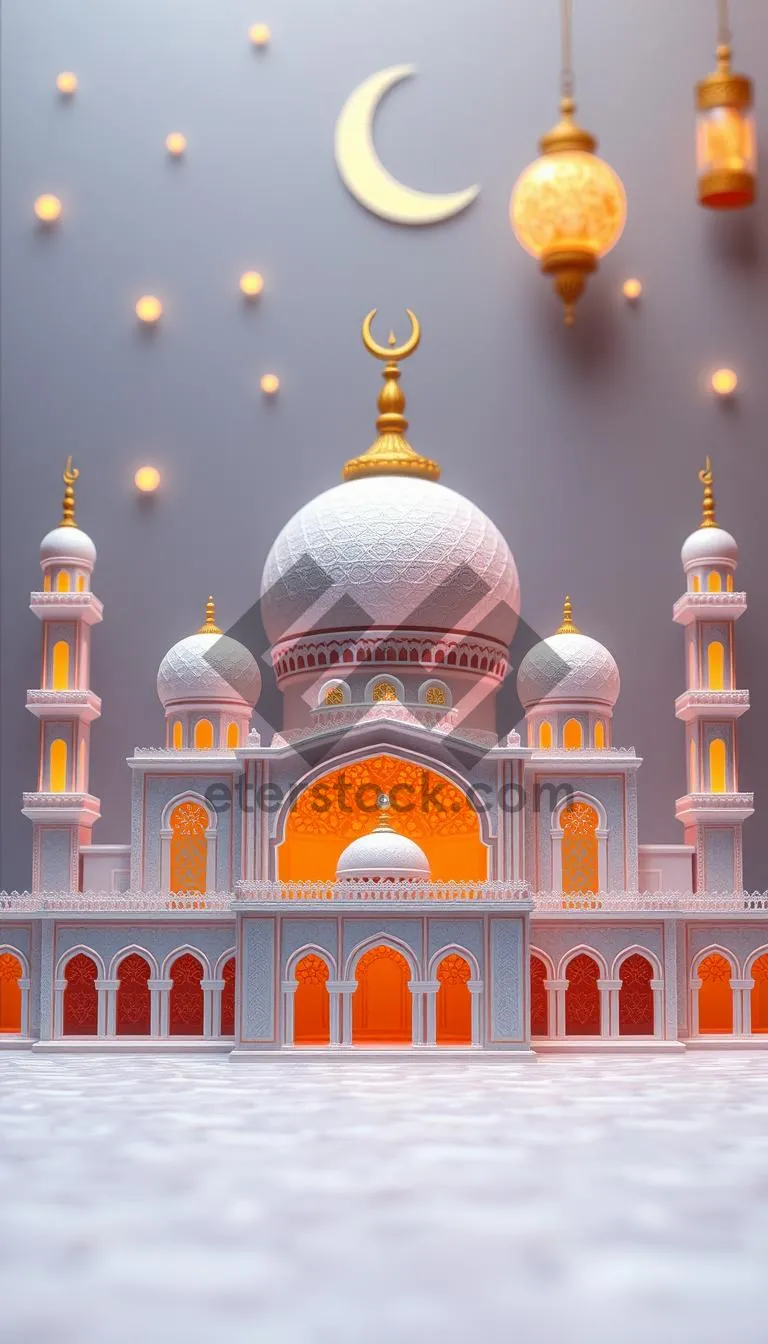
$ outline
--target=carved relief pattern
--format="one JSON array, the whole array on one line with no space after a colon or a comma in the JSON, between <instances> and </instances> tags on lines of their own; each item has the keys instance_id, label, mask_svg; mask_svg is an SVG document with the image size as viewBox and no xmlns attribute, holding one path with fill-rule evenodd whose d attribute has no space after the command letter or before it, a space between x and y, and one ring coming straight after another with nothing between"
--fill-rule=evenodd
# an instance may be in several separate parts
<instances>
[{"instance_id":1,"label":"carved relief pattern","mask_svg":"<svg viewBox=\"0 0 768 1344\"><path fill-rule=\"evenodd\" d=\"M530 961L531 1020L531 1036L543 1037L548 1035L548 998L544 983L547 978L547 968L540 958L534 955Z\"/></svg>"},{"instance_id":2,"label":"carved relief pattern","mask_svg":"<svg viewBox=\"0 0 768 1344\"><path fill-rule=\"evenodd\" d=\"M596 832L599 820L596 810L583 801L576 800L563 810L560 817L563 831L562 848L562 884L564 892L594 892L599 888L598 851Z\"/></svg>"},{"instance_id":3,"label":"carved relief pattern","mask_svg":"<svg viewBox=\"0 0 768 1344\"><path fill-rule=\"evenodd\" d=\"M151 1030L151 996L147 981L150 977L150 967L145 958L135 953L127 956L120 963L118 969L119 986L116 997L116 1031L118 1035L149 1035Z\"/></svg>"},{"instance_id":4,"label":"carved relief pattern","mask_svg":"<svg viewBox=\"0 0 768 1344\"><path fill-rule=\"evenodd\" d=\"M221 993L220 1032L222 1036L234 1036L235 1006L236 965L235 958L231 957L222 968L222 977L224 981L224 986Z\"/></svg>"},{"instance_id":5,"label":"carved relief pattern","mask_svg":"<svg viewBox=\"0 0 768 1344\"><path fill-rule=\"evenodd\" d=\"M450 954L440 962L437 972L437 980L443 985L450 985L465 984L471 977L471 970L466 960L457 954Z\"/></svg>"},{"instance_id":6,"label":"carved relief pattern","mask_svg":"<svg viewBox=\"0 0 768 1344\"><path fill-rule=\"evenodd\" d=\"M600 973L596 962L586 954L579 954L569 962L566 973L569 984L566 993L566 1033L578 1035L600 1035L600 1000L597 982Z\"/></svg>"},{"instance_id":7,"label":"carved relief pattern","mask_svg":"<svg viewBox=\"0 0 768 1344\"><path fill-rule=\"evenodd\" d=\"M311 785L300 794L291 812L288 825L298 833L317 835L340 833L361 835L371 829L374 814L370 810L377 793L389 794L395 788L394 803L388 814L389 823L401 833L411 837L429 834L460 835L477 835L479 823L476 811L462 790L441 776L414 764L385 755L368 760L355 762ZM354 805L355 798L363 800L365 811ZM343 795L346 799L345 811L338 805ZM412 811L397 810L412 804ZM424 798L434 800L423 805Z\"/></svg>"},{"instance_id":8,"label":"carved relief pattern","mask_svg":"<svg viewBox=\"0 0 768 1344\"><path fill-rule=\"evenodd\" d=\"M65 971L66 985L63 997L63 1031L65 1035L93 1035L97 1034L98 1012L98 997L95 985L98 973L96 963L89 957L80 952L68 961Z\"/></svg>"},{"instance_id":9,"label":"carved relief pattern","mask_svg":"<svg viewBox=\"0 0 768 1344\"><path fill-rule=\"evenodd\" d=\"M329 706L336 705L340 705L344 703L344 693L342 687L338 686L332 686L326 690L323 699L323 703Z\"/></svg>"},{"instance_id":10,"label":"carved relief pattern","mask_svg":"<svg viewBox=\"0 0 768 1344\"><path fill-rule=\"evenodd\" d=\"M329 978L330 973L326 962L315 954L310 953L301 960L295 968L294 974L297 981L301 984L324 984Z\"/></svg>"},{"instance_id":11,"label":"carved relief pattern","mask_svg":"<svg viewBox=\"0 0 768 1344\"><path fill-rule=\"evenodd\" d=\"M698 978L703 981L716 982L729 982L732 975L731 967L724 957L716 953L712 953L701 962L697 971Z\"/></svg>"},{"instance_id":12,"label":"carved relief pattern","mask_svg":"<svg viewBox=\"0 0 768 1344\"><path fill-rule=\"evenodd\" d=\"M646 958L637 953L629 956L622 964L619 972L622 984L619 996L619 1030L621 1035L652 1035L654 1030L654 1000L650 982L653 977L653 968Z\"/></svg>"},{"instance_id":13,"label":"carved relief pattern","mask_svg":"<svg viewBox=\"0 0 768 1344\"><path fill-rule=\"evenodd\" d=\"M392 701L396 701L398 697L395 686L389 681L383 680L376 683L373 689L372 696L374 702Z\"/></svg>"},{"instance_id":14,"label":"carved relief pattern","mask_svg":"<svg viewBox=\"0 0 768 1344\"><path fill-rule=\"evenodd\" d=\"M439 686L431 686L426 688L425 697L425 703L432 705L446 705L446 697L445 690Z\"/></svg>"},{"instance_id":15,"label":"carved relief pattern","mask_svg":"<svg viewBox=\"0 0 768 1344\"><path fill-rule=\"evenodd\" d=\"M0 955L0 981L7 981L14 982L22 976L22 968L20 963L16 957L10 953L5 952Z\"/></svg>"},{"instance_id":16,"label":"carved relief pattern","mask_svg":"<svg viewBox=\"0 0 768 1344\"><path fill-rule=\"evenodd\" d=\"M202 805L187 800L174 809L170 819L170 824L173 834L171 842L171 886L173 891L203 893L206 887L207 844L205 834L209 824L208 813Z\"/></svg>"},{"instance_id":17,"label":"carved relief pattern","mask_svg":"<svg viewBox=\"0 0 768 1344\"><path fill-rule=\"evenodd\" d=\"M184 953L174 962L171 969L172 987L170 992L169 1021L169 1034L174 1035L197 1035L202 1036L204 1015L202 983L203 969L200 962L189 953Z\"/></svg>"}]
</instances>

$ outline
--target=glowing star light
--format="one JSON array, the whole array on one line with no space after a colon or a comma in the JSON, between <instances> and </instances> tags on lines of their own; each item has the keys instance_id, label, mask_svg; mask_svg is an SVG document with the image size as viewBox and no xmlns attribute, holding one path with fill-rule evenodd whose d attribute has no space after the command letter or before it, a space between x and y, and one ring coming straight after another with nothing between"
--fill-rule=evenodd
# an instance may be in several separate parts
<instances>
[{"instance_id":1,"label":"glowing star light","mask_svg":"<svg viewBox=\"0 0 768 1344\"><path fill-rule=\"evenodd\" d=\"M67 71L61 73L57 76L56 83L57 90L62 96L69 97L73 95L77 90L78 86L77 76L72 72Z\"/></svg>"},{"instance_id":2,"label":"glowing star light","mask_svg":"<svg viewBox=\"0 0 768 1344\"><path fill-rule=\"evenodd\" d=\"M268 25L264 23L256 23L251 26L248 35L251 43L254 47L265 48L269 43L271 35Z\"/></svg>"},{"instance_id":3,"label":"glowing star light","mask_svg":"<svg viewBox=\"0 0 768 1344\"><path fill-rule=\"evenodd\" d=\"M259 272L253 271L246 271L241 277L239 282L241 291L243 295L249 298L253 298L258 296L262 293L264 286L264 281L263 277Z\"/></svg>"},{"instance_id":4,"label":"glowing star light","mask_svg":"<svg viewBox=\"0 0 768 1344\"><path fill-rule=\"evenodd\" d=\"M51 194L43 194L36 199L34 205L34 212L38 220L46 224L50 224L55 222L60 218L62 211L62 204L59 198Z\"/></svg>"},{"instance_id":5,"label":"glowing star light","mask_svg":"<svg viewBox=\"0 0 768 1344\"><path fill-rule=\"evenodd\" d=\"M738 376L734 370L727 368L722 368L715 371L711 377L711 386L716 395L720 397L729 397L735 392L738 385Z\"/></svg>"},{"instance_id":6,"label":"glowing star light","mask_svg":"<svg viewBox=\"0 0 768 1344\"><path fill-rule=\"evenodd\" d=\"M270 396L276 394L280 386L280 381L278 376L273 373L267 373L262 376L260 382L261 390L265 395Z\"/></svg>"},{"instance_id":7,"label":"glowing star light","mask_svg":"<svg viewBox=\"0 0 768 1344\"><path fill-rule=\"evenodd\" d=\"M139 491L143 493L151 493L158 489L160 482L160 473L156 467L147 465L139 468L136 472L134 478L134 482Z\"/></svg>"},{"instance_id":8,"label":"glowing star light","mask_svg":"<svg viewBox=\"0 0 768 1344\"><path fill-rule=\"evenodd\" d=\"M625 298L631 302L635 301L641 296L643 289L642 283L639 279L631 278L625 281L623 285L623 293Z\"/></svg>"},{"instance_id":9,"label":"glowing star light","mask_svg":"<svg viewBox=\"0 0 768 1344\"><path fill-rule=\"evenodd\" d=\"M168 153L173 157L177 158L183 155L187 147L187 141L185 136L179 132L172 132L166 138L165 145Z\"/></svg>"},{"instance_id":10,"label":"glowing star light","mask_svg":"<svg viewBox=\"0 0 768 1344\"><path fill-rule=\"evenodd\" d=\"M157 297L149 295L145 295L138 300L135 306L136 316L142 324L152 325L158 322L162 314L162 305Z\"/></svg>"}]
</instances>

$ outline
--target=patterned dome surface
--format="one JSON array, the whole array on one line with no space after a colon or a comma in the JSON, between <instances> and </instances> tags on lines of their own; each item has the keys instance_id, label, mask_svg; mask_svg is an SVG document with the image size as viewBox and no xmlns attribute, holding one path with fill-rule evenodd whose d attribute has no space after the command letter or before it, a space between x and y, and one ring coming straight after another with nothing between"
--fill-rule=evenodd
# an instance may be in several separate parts
<instances>
[{"instance_id":1,"label":"patterned dome surface","mask_svg":"<svg viewBox=\"0 0 768 1344\"><path fill-rule=\"evenodd\" d=\"M261 687L260 671L252 654L242 644L226 635L197 633L182 640L173 646L162 660L157 677L157 693L164 706L182 701L243 701L252 708L257 702Z\"/></svg>"},{"instance_id":2,"label":"patterned dome surface","mask_svg":"<svg viewBox=\"0 0 768 1344\"><path fill-rule=\"evenodd\" d=\"M299 511L280 532L266 560L262 582L264 624L274 644L289 633L319 632L326 629L365 630L372 626L418 628L440 631L457 629L489 635L508 643L514 632L519 604L519 583L514 559L503 536L483 512L456 492L428 480L395 476L370 476L346 482L320 495Z\"/></svg>"},{"instance_id":3,"label":"patterned dome surface","mask_svg":"<svg viewBox=\"0 0 768 1344\"><path fill-rule=\"evenodd\" d=\"M619 670L611 653L599 642L586 635L579 634L555 634L537 644L522 661L517 678L517 689L521 702L526 709L542 701L599 702L613 706L618 698L620 687Z\"/></svg>"},{"instance_id":4,"label":"patterned dome surface","mask_svg":"<svg viewBox=\"0 0 768 1344\"><path fill-rule=\"evenodd\" d=\"M94 564L96 557L96 548L90 537L78 527L60 526L50 531L43 539L40 548L40 559L42 564L56 559L67 560L89 566Z\"/></svg>"},{"instance_id":5,"label":"patterned dome surface","mask_svg":"<svg viewBox=\"0 0 768 1344\"><path fill-rule=\"evenodd\" d=\"M343 851L338 860L336 875L338 880L368 878L411 879L430 879L430 869L428 860L422 849L412 840L382 825L367 835L357 838Z\"/></svg>"},{"instance_id":6,"label":"patterned dome surface","mask_svg":"<svg viewBox=\"0 0 768 1344\"><path fill-rule=\"evenodd\" d=\"M738 546L733 536L722 528L715 526L711 527L700 527L686 539L681 552L682 563L685 568L709 562L716 563L724 560L736 565L739 555Z\"/></svg>"}]
</instances>

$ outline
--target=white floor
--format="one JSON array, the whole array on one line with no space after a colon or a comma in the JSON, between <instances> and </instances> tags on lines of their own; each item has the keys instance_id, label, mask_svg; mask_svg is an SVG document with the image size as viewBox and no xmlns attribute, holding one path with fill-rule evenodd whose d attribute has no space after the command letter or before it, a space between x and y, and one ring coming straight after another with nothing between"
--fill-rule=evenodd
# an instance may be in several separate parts
<instances>
[{"instance_id":1,"label":"white floor","mask_svg":"<svg viewBox=\"0 0 768 1344\"><path fill-rule=\"evenodd\" d=\"M0 1055L0 1336L5 1344L351 1344L603 1343L763 1344L768 1337L768 1059L765 1054L552 1058L535 1061L302 1058L236 1066L221 1058L43 1057L20 1053Z\"/></svg>"}]
</instances>

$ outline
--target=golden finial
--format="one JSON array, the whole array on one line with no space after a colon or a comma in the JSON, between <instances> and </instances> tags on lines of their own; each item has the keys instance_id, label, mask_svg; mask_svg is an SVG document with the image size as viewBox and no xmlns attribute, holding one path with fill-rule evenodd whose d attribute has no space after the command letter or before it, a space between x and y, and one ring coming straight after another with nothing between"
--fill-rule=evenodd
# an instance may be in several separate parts
<instances>
[{"instance_id":1,"label":"golden finial","mask_svg":"<svg viewBox=\"0 0 768 1344\"><path fill-rule=\"evenodd\" d=\"M556 632L558 634L578 634L582 632L575 625L573 619L573 610L570 596L566 596L564 600L563 609L563 616L561 624Z\"/></svg>"},{"instance_id":2,"label":"golden finial","mask_svg":"<svg viewBox=\"0 0 768 1344\"><path fill-rule=\"evenodd\" d=\"M343 470L343 479L348 480L369 475L391 474L413 476L434 480L440 479L440 468L438 464L416 452L404 437L409 424L404 414L405 398L399 384L400 375L399 362L409 357L419 345L421 333L419 321L411 310L406 309L411 325L411 335L402 345L396 347L394 331L389 333L388 347L380 346L371 335L371 326L377 310L373 309L365 318L362 327L362 339L367 350L376 358L386 361L383 373L384 385L378 399L379 415L376 422L378 437L364 454L348 461Z\"/></svg>"},{"instance_id":3,"label":"golden finial","mask_svg":"<svg viewBox=\"0 0 768 1344\"><path fill-rule=\"evenodd\" d=\"M705 469L698 472L699 479L704 486L704 493L703 498L701 528L717 526L715 514L715 498L712 486L714 477L710 459L707 455Z\"/></svg>"},{"instance_id":4,"label":"golden finial","mask_svg":"<svg viewBox=\"0 0 768 1344\"><path fill-rule=\"evenodd\" d=\"M209 596L206 604L205 619L204 623L199 629L198 633L203 634L213 634L220 635L223 633L216 623L215 602L213 596Z\"/></svg>"},{"instance_id":5,"label":"golden finial","mask_svg":"<svg viewBox=\"0 0 768 1344\"><path fill-rule=\"evenodd\" d=\"M74 483L79 477L79 470L72 467L72 456L69 454L63 476L63 480L65 484L65 489L62 506L62 517L59 525L63 527L76 527L75 512L75 502Z\"/></svg>"}]
</instances>

